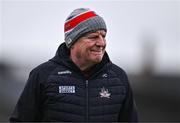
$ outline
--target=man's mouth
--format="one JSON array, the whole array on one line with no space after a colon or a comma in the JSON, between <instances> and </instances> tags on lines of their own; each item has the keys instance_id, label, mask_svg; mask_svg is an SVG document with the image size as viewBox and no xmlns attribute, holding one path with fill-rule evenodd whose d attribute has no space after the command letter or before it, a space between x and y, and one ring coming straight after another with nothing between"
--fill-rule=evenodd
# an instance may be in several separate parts
<instances>
[{"instance_id":1,"label":"man's mouth","mask_svg":"<svg viewBox=\"0 0 180 123\"><path fill-rule=\"evenodd\" d=\"M96 55L102 55L103 53L103 51L101 50L91 50L91 54L92 53Z\"/></svg>"}]
</instances>

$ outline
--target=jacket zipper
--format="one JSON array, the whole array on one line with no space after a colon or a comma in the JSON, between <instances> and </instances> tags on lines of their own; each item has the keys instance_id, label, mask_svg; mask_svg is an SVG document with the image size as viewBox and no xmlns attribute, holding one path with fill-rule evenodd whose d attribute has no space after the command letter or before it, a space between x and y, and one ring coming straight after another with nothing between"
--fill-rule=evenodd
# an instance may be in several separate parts
<instances>
[{"instance_id":1,"label":"jacket zipper","mask_svg":"<svg viewBox=\"0 0 180 123\"><path fill-rule=\"evenodd\" d=\"M88 89L88 80L86 80L86 122L88 122L89 118L89 102Z\"/></svg>"}]
</instances>

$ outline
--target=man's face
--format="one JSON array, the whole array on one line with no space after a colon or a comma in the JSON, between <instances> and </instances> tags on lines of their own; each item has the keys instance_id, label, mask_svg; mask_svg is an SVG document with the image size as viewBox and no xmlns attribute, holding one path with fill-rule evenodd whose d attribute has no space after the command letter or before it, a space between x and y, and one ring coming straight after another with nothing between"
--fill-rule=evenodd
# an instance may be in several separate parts
<instances>
[{"instance_id":1,"label":"man's face","mask_svg":"<svg viewBox=\"0 0 180 123\"><path fill-rule=\"evenodd\" d=\"M103 30L98 30L97 32L88 34L78 39L78 41L72 46L72 50L71 50L78 60L82 63L86 63L89 64L87 63L95 64L101 62L102 59L105 52L106 42L105 38L106 34L107 33Z\"/></svg>"}]
</instances>

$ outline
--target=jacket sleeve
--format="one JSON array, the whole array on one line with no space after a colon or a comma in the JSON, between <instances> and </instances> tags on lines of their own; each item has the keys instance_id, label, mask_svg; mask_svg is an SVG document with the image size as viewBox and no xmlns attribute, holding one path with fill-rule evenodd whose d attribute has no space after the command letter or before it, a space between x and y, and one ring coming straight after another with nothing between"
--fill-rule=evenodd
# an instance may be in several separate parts
<instances>
[{"instance_id":1,"label":"jacket sleeve","mask_svg":"<svg viewBox=\"0 0 180 123\"><path fill-rule=\"evenodd\" d=\"M123 81L127 82L126 83L126 97L122 106L122 109L119 114L119 121L122 122L138 122L138 117L136 105L134 100L133 95L132 88L131 90L130 84L127 77L126 73L124 73L123 77Z\"/></svg>"},{"instance_id":2,"label":"jacket sleeve","mask_svg":"<svg viewBox=\"0 0 180 123\"><path fill-rule=\"evenodd\" d=\"M39 110L40 89L40 85L38 81L38 73L35 71L33 71L31 72L24 89L20 97L12 114L9 119L11 123L12 122L20 122L34 121L38 121L40 113Z\"/></svg>"}]
</instances>

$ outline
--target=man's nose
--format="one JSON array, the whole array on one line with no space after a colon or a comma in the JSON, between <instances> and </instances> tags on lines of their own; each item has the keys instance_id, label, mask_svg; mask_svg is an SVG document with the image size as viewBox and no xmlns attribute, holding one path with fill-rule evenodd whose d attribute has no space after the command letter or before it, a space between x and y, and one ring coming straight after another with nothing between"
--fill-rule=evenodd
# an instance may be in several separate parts
<instances>
[{"instance_id":1,"label":"man's nose","mask_svg":"<svg viewBox=\"0 0 180 123\"><path fill-rule=\"evenodd\" d=\"M101 35L100 34L96 42L97 47L98 46L105 46L106 42L105 43L105 38Z\"/></svg>"}]
</instances>

